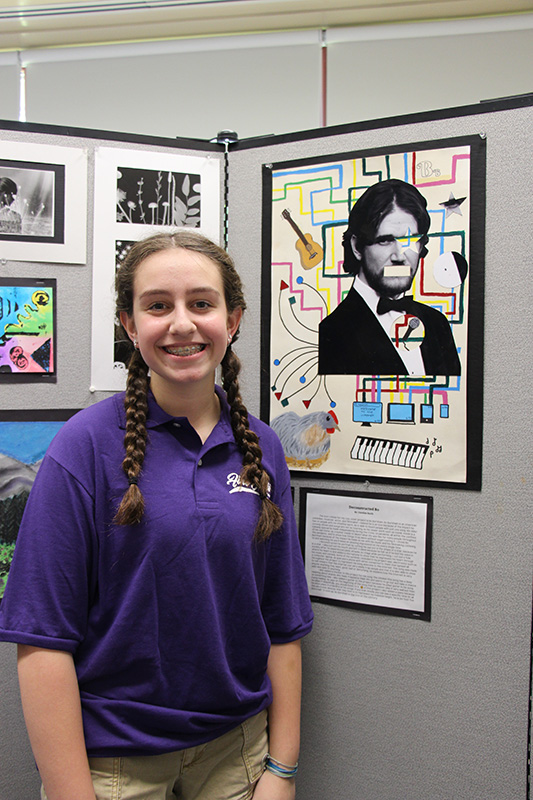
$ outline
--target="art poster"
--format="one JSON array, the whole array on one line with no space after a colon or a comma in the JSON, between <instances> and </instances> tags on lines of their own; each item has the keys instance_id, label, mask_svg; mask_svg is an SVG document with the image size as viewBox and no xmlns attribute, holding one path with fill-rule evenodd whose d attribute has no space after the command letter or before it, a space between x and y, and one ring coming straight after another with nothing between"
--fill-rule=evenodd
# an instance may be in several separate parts
<instances>
[{"instance_id":1,"label":"art poster","mask_svg":"<svg viewBox=\"0 0 533 800\"><path fill-rule=\"evenodd\" d=\"M87 198L87 151L81 148L61 147L24 142L0 141L0 259L24 261L85 264L86 258Z\"/></svg>"},{"instance_id":2,"label":"art poster","mask_svg":"<svg viewBox=\"0 0 533 800\"><path fill-rule=\"evenodd\" d=\"M0 279L0 382L56 381L56 358L55 354L56 328L55 320L56 298L56 279Z\"/></svg>"},{"instance_id":3,"label":"art poster","mask_svg":"<svg viewBox=\"0 0 533 800\"><path fill-rule=\"evenodd\" d=\"M289 468L297 473L320 476L364 478L390 482L412 482L480 489L481 475L485 142L478 136L267 165L263 167L264 207L263 323L262 338L263 375L261 413L281 438Z\"/></svg>"},{"instance_id":4,"label":"art poster","mask_svg":"<svg viewBox=\"0 0 533 800\"><path fill-rule=\"evenodd\" d=\"M125 388L127 354L130 350L121 339L121 330L115 319L114 304L114 283L116 271L133 243L154 233L186 228L190 228L216 241L220 239L220 161L211 154L204 156L184 156L166 152L140 151L101 147L96 151L92 339L92 389L117 391Z\"/></svg>"},{"instance_id":5,"label":"art poster","mask_svg":"<svg viewBox=\"0 0 533 800\"><path fill-rule=\"evenodd\" d=\"M68 418L74 414L75 410L49 410L41 411L19 410L1 410L0 415L0 598L3 596L23 512L32 485L43 457L52 439Z\"/></svg>"}]
</instances>

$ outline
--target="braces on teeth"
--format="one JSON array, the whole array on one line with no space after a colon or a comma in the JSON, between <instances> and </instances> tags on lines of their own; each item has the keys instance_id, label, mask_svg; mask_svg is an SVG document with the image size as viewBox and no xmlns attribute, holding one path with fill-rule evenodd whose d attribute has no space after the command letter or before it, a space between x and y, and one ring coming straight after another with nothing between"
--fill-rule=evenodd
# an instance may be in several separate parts
<instances>
[{"instance_id":1,"label":"braces on teeth","mask_svg":"<svg viewBox=\"0 0 533 800\"><path fill-rule=\"evenodd\" d=\"M190 346L175 348L164 348L172 354L183 355L185 356L193 354L199 352L203 349L203 345L197 345L195 346Z\"/></svg>"}]
</instances>

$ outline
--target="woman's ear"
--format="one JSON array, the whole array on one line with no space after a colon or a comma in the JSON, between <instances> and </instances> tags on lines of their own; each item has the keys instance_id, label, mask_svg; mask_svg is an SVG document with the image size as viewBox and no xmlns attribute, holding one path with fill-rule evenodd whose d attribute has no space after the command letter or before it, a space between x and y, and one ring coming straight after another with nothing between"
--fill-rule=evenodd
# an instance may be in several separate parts
<instances>
[{"instance_id":1,"label":"woman's ear","mask_svg":"<svg viewBox=\"0 0 533 800\"><path fill-rule=\"evenodd\" d=\"M241 321L243 312L242 308L238 307L228 314L227 322L227 326L228 334L233 337L239 326Z\"/></svg>"},{"instance_id":2,"label":"woman's ear","mask_svg":"<svg viewBox=\"0 0 533 800\"><path fill-rule=\"evenodd\" d=\"M131 317L125 311L121 311L119 317L122 325L132 342L137 337L136 329L133 323L133 317Z\"/></svg>"},{"instance_id":3,"label":"woman's ear","mask_svg":"<svg viewBox=\"0 0 533 800\"><path fill-rule=\"evenodd\" d=\"M362 255L361 251L357 248L357 237L353 234L350 240L350 241L352 252L353 252L356 259L360 261L362 260Z\"/></svg>"}]
</instances>

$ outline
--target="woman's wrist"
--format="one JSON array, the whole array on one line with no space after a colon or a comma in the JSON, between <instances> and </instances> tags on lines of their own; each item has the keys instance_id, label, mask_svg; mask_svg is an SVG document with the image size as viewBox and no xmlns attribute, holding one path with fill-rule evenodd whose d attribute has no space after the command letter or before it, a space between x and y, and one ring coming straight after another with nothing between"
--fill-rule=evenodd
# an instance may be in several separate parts
<instances>
[{"instance_id":1,"label":"woman's wrist","mask_svg":"<svg viewBox=\"0 0 533 800\"><path fill-rule=\"evenodd\" d=\"M298 761L294 764L287 764L275 758L268 753L263 757L263 763L264 769L281 778L286 779L290 779L295 778L298 770Z\"/></svg>"}]
</instances>

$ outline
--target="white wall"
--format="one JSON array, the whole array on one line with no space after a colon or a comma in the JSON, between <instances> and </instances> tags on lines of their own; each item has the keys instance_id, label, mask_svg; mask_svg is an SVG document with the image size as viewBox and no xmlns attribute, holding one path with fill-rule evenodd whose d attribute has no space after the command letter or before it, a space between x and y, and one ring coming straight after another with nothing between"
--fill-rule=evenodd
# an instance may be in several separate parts
<instances>
[{"instance_id":1,"label":"white wall","mask_svg":"<svg viewBox=\"0 0 533 800\"><path fill-rule=\"evenodd\" d=\"M415 37L409 35L378 41L337 42L328 47L329 94L328 99L328 125L333 125L470 104L485 100L533 92L533 27L523 30L460 34L461 25L443 27L450 35L438 36L439 26L424 26L422 30L428 33ZM417 26L409 26L407 34L417 32Z\"/></svg>"},{"instance_id":2,"label":"white wall","mask_svg":"<svg viewBox=\"0 0 533 800\"><path fill-rule=\"evenodd\" d=\"M20 57L27 70L27 121L32 122L171 137L213 138L220 129L235 129L241 139L310 129L320 127L322 57L319 31L310 31L106 46L24 51ZM327 122L328 126L475 103L483 100L525 93L533 90L533 13L499 18L331 29L326 34L328 60L327 75ZM16 53L0 53L0 119L18 119L18 74Z\"/></svg>"},{"instance_id":3,"label":"white wall","mask_svg":"<svg viewBox=\"0 0 533 800\"><path fill-rule=\"evenodd\" d=\"M318 96L319 52L317 46L296 44L292 47L263 47L225 50L181 52L147 56L29 64L27 72L27 119L36 122L164 136L210 139L223 129L235 130L241 138L289 130L300 130L301 126L314 127L318 124ZM299 69L294 69L295 59Z\"/></svg>"},{"instance_id":4,"label":"white wall","mask_svg":"<svg viewBox=\"0 0 533 800\"><path fill-rule=\"evenodd\" d=\"M17 65L4 65L0 60L0 119L11 120L17 120L19 112L19 71Z\"/></svg>"}]
</instances>

